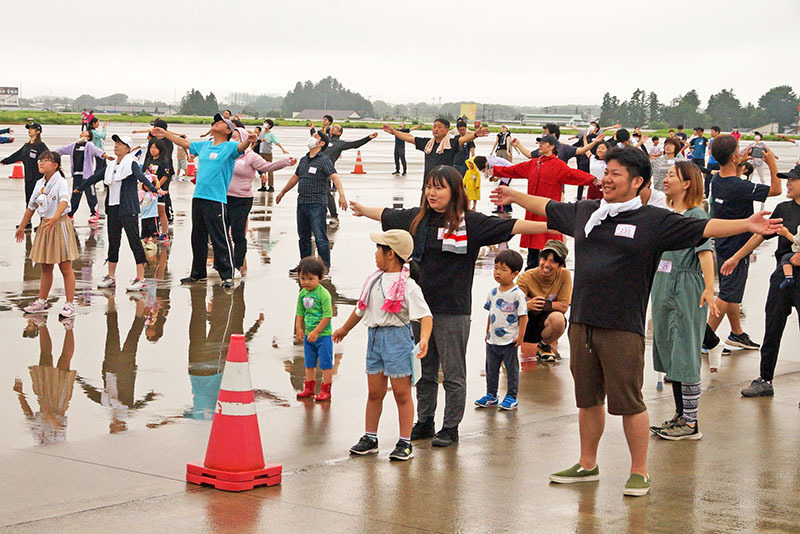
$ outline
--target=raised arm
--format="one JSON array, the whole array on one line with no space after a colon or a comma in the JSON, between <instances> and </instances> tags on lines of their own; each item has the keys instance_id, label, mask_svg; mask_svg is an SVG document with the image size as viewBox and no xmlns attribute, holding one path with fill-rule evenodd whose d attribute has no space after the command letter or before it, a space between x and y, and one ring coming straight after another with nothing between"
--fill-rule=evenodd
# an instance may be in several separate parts
<instances>
[{"instance_id":1,"label":"raised arm","mask_svg":"<svg viewBox=\"0 0 800 534\"><path fill-rule=\"evenodd\" d=\"M342 150L347 150L360 147L377 137L378 133L375 132L361 139L355 140L357 141L340 142L341 146L343 146Z\"/></svg>"},{"instance_id":2,"label":"raised arm","mask_svg":"<svg viewBox=\"0 0 800 534\"><path fill-rule=\"evenodd\" d=\"M525 156L529 159L532 159L531 151L524 147L520 141L515 137L512 142L512 146L519 152Z\"/></svg>"},{"instance_id":3,"label":"raised arm","mask_svg":"<svg viewBox=\"0 0 800 534\"><path fill-rule=\"evenodd\" d=\"M600 134L591 142L587 144L587 137L584 133L584 142L583 146L576 149L576 155L581 155L586 153L590 151L593 147L604 139L604 134Z\"/></svg>"},{"instance_id":4,"label":"raised arm","mask_svg":"<svg viewBox=\"0 0 800 534\"><path fill-rule=\"evenodd\" d=\"M190 147L191 142L172 132L163 129L159 127L154 127L150 132L155 136L163 134L165 138L172 142L176 145L180 146L188 151Z\"/></svg>"},{"instance_id":5,"label":"raised arm","mask_svg":"<svg viewBox=\"0 0 800 534\"><path fill-rule=\"evenodd\" d=\"M237 146L237 149L240 154L244 154L247 149L252 145L250 144L256 143L258 139L257 135L254 133L249 133L247 137L239 142Z\"/></svg>"},{"instance_id":6,"label":"raised arm","mask_svg":"<svg viewBox=\"0 0 800 534\"><path fill-rule=\"evenodd\" d=\"M463 145L473 140L478 137L483 137L489 134L489 130L486 126L476 130L468 133L458 138L459 147L463 147Z\"/></svg>"},{"instance_id":7,"label":"raised arm","mask_svg":"<svg viewBox=\"0 0 800 534\"><path fill-rule=\"evenodd\" d=\"M776 157L773 151L766 147L765 146L763 160L766 162L770 170L771 177L770 188L768 196L771 197L780 195L782 192L782 182L778 175Z\"/></svg>"},{"instance_id":8,"label":"raised arm","mask_svg":"<svg viewBox=\"0 0 800 534\"><path fill-rule=\"evenodd\" d=\"M384 124L382 128L385 132L390 134L406 142L413 144L415 143L415 137L409 133L403 132L397 130L389 124Z\"/></svg>"}]
</instances>

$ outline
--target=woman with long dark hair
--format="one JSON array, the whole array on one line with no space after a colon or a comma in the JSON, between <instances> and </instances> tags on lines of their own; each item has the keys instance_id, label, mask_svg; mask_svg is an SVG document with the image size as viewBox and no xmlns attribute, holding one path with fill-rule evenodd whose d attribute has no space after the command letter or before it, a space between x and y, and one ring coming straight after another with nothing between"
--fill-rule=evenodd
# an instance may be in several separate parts
<instances>
[{"instance_id":1,"label":"woman with long dark hair","mask_svg":"<svg viewBox=\"0 0 800 534\"><path fill-rule=\"evenodd\" d=\"M422 360L422 375L417 384L418 419L411 434L412 440L434 437L434 421L438 392L438 375L440 363L444 373L445 407L443 426L431 444L445 448L458 440L458 426L463 416L466 399L466 351L469 334L472 303L471 293L476 259L482 246L497 244L510 240L513 234L546 233L546 223L493 217L469 210L461 175L453 167L442 165L433 168L425 178L420 207L400 210L367 207L351 202L354 215L381 221L384 230L401 229L409 231L414 238L413 259L419 264L421 288L433 315L433 328L427 356Z\"/></svg>"}]
</instances>

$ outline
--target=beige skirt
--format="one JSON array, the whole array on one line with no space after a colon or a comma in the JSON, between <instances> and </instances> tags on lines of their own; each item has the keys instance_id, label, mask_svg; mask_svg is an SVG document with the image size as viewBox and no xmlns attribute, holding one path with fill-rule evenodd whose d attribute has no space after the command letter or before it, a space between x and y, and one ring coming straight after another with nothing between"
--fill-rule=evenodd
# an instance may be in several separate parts
<instances>
[{"instance_id":1,"label":"beige skirt","mask_svg":"<svg viewBox=\"0 0 800 534\"><path fill-rule=\"evenodd\" d=\"M79 257L76 238L74 228L72 222L68 216L64 215L49 232L45 232L41 227L37 230L29 257L36 264L58 264L65 261L74 261Z\"/></svg>"}]
</instances>

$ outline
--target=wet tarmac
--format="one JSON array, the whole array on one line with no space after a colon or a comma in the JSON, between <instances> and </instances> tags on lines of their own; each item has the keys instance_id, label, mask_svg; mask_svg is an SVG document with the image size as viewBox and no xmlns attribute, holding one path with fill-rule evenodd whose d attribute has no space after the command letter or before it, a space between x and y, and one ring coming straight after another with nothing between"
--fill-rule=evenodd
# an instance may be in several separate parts
<instances>
[{"instance_id":1,"label":"wet tarmac","mask_svg":"<svg viewBox=\"0 0 800 534\"><path fill-rule=\"evenodd\" d=\"M177 279L188 274L191 183L174 182L170 188L176 213L171 244L148 254L148 291L133 299L120 287L113 291L95 289L105 272L105 222L90 227L85 202L74 217L81 258L75 262L77 316L70 331L57 321L64 290L56 273L50 313L44 325L25 318L21 310L38 293L39 269L25 259L32 240L16 245L12 233L24 210L22 180L5 180L12 168L2 167L0 187L0 335L8 344L0 359L0 426L0 466L6 478L0 488L0 525L16 530L86 531L109 525L128 530L254 531L326 527L334 532L475 531L519 532L524 531L793 531L800 525L798 463L800 379L800 338L796 314L789 318L781 352L774 399L742 399L737 390L758 374L758 352L735 351L712 376L704 363L701 417L705 439L692 443L652 443L649 461L655 487L648 498L631 501L621 499L628 458L619 418L610 418L601 450L604 481L581 488L547 487L546 474L572 464L577 456L577 424L565 338L559 348L566 359L556 364L525 363L521 378L519 412L502 413L467 410L458 447L437 451L422 443L409 464L391 465L385 457L348 459L347 450L363 432L365 328L356 328L336 350L332 403L319 405L294 399L303 377L302 347L293 343L292 332L297 282L286 273L298 261L293 192L277 207L272 194L256 193L248 234L247 274L232 291L224 291L213 276L205 286L181 287ZM186 461L202 461L230 334L245 333L266 459L284 465L284 485L237 496L184 484ZM421 153L408 147L409 175L393 177L393 138L383 133L361 149L367 175L351 175L356 151L345 152L337 165L348 198L368 205L417 206L422 169ZM350 314L365 276L373 270L373 246L366 235L379 224L343 213L339 230L329 232L333 247L331 274L325 284L335 299L334 326ZM774 242L757 249L743 305L744 329L760 342L768 274L773 270ZM468 402L484 393L482 331L473 327L468 350ZM657 376L648 362L644 392L654 421L671 416L671 392L656 389ZM483 250L474 281L473 317L482 323L481 298L493 284L491 273L493 250ZM278 128L274 131L293 156L303 155L307 130ZM396 441L396 409L387 398L380 433L382 449ZM75 126L45 126L43 139L52 148L74 141ZM780 170L788 169L797 157L793 144L770 143L780 157ZM134 273L132 254L123 242L117 279L131 279ZM202 125L174 127L194 138L207 129ZM479 209L488 213L489 183L485 182ZM127 133L137 125L111 124L109 133ZM369 134L369 130L344 130L347 141ZM278 190L292 173L286 168L275 175ZM492 141L480 139L477 154L489 153ZM9 154L18 144L0 146L0 157ZM525 146L533 146L533 136L520 136ZM566 199L574 198L576 189L568 186ZM781 199L769 199L768 210Z\"/></svg>"}]
</instances>

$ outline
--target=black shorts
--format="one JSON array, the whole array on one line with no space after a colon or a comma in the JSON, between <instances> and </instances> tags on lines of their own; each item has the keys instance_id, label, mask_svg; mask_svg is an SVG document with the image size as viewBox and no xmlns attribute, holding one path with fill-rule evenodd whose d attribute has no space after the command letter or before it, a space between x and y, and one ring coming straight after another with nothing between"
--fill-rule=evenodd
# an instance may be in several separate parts
<instances>
[{"instance_id":1,"label":"black shorts","mask_svg":"<svg viewBox=\"0 0 800 534\"><path fill-rule=\"evenodd\" d=\"M749 270L749 257L740 260L733 272L728 276L719 275L719 289L718 298L723 301L729 303L736 303L738 304L742 302ZM717 257L718 266L720 266L728 259L718 256Z\"/></svg>"},{"instance_id":2,"label":"black shorts","mask_svg":"<svg viewBox=\"0 0 800 534\"><path fill-rule=\"evenodd\" d=\"M151 218L141 219L141 239L145 239L153 237L158 237L159 234L157 225L158 217Z\"/></svg>"},{"instance_id":3,"label":"black shorts","mask_svg":"<svg viewBox=\"0 0 800 534\"><path fill-rule=\"evenodd\" d=\"M527 343L538 343L542 341L541 335L544 328L546 319L553 313L562 313L557 311L551 311L549 312L528 312L528 321L525 333L524 334L523 341Z\"/></svg>"}]
</instances>

